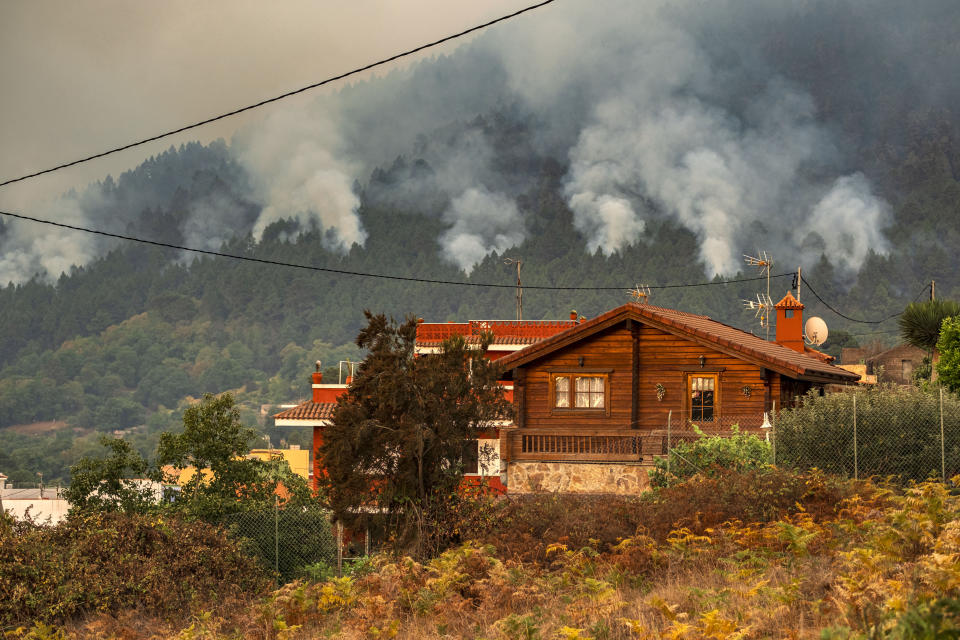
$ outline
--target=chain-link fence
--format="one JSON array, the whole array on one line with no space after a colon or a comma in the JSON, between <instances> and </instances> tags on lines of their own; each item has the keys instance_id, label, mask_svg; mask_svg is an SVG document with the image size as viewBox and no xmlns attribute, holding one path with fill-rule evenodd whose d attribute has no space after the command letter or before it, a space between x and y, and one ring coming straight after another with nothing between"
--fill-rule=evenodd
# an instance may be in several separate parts
<instances>
[{"instance_id":1,"label":"chain-link fence","mask_svg":"<svg viewBox=\"0 0 960 640\"><path fill-rule=\"evenodd\" d=\"M268 510L247 511L225 515L217 523L224 527L230 537L241 541L251 554L259 558L265 567L275 572L279 581L287 582L297 578L341 571L346 549L342 527L333 522L328 511L316 509L277 508Z\"/></svg>"},{"instance_id":2,"label":"chain-link fence","mask_svg":"<svg viewBox=\"0 0 960 640\"><path fill-rule=\"evenodd\" d=\"M902 483L933 478L945 480L960 473L960 397L939 388L929 391L912 387L887 385L868 389L855 389L822 395L812 394L796 399L791 408L747 415L726 415L721 419L693 424L668 417L664 429L651 431L651 437L662 439L661 456L681 444L712 436L728 437L737 433L752 433L771 443L773 461L778 467L805 470L816 468L826 472L852 478L879 477ZM691 468L702 469L676 455L677 464L686 464Z\"/></svg>"},{"instance_id":3,"label":"chain-link fence","mask_svg":"<svg viewBox=\"0 0 960 640\"><path fill-rule=\"evenodd\" d=\"M815 468L852 478L885 477L897 482L920 481L931 477L944 480L960 473L960 398L941 389L929 392L903 387L882 387L874 390L827 394L821 397L807 396L800 407L784 410L773 416L772 441L776 466L803 470Z\"/></svg>"}]
</instances>

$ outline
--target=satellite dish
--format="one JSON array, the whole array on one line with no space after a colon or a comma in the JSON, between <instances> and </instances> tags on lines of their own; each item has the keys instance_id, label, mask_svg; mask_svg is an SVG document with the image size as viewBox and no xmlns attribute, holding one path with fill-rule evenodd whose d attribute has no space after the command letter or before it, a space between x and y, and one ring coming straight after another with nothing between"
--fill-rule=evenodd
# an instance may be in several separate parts
<instances>
[{"instance_id":1,"label":"satellite dish","mask_svg":"<svg viewBox=\"0 0 960 640\"><path fill-rule=\"evenodd\" d=\"M822 318L814 316L809 318L805 324L804 330L805 338L810 344L821 346L827 339L828 335L828 329L826 323Z\"/></svg>"}]
</instances>

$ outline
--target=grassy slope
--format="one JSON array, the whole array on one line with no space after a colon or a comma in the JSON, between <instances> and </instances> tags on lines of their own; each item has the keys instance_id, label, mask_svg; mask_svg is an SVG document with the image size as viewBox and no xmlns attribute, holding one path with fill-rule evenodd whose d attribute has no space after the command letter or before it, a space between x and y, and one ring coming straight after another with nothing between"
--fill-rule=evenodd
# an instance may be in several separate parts
<instances>
[{"instance_id":1,"label":"grassy slope","mask_svg":"<svg viewBox=\"0 0 960 640\"><path fill-rule=\"evenodd\" d=\"M304 626L288 637L314 637L320 633L351 638L392 636L407 638L441 637L512 638L701 638L820 637L824 628L828 637L850 637L873 628L890 630L930 605L937 598L960 596L960 522L960 497L950 496L943 485L927 484L894 497L865 484L832 506L817 502L833 490L812 476L801 499L811 502L809 511L800 502L767 521L749 524L736 520L704 527L707 515L699 511L665 535L636 533L612 545L598 541L584 546L559 543L546 546L538 563L498 554L492 546L465 544L423 564L407 559L382 559L375 573L358 579L345 578L318 585L289 585L272 596L259 614L263 624Z\"/></svg>"},{"instance_id":2,"label":"grassy slope","mask_svg":"<svg viewBox=\"0 0 960 640\"><path fill-rule=\"evenodd\" d=\"M954 488L931 482L899 493L867 483L837 483L815 475L799 476L775 472L694 480L643 498L585 498L550 496L500 504L463 523L479 537L426 561L386 556L377 557L369 573L317 583L291 583L263 599L251 598L246 605L196 612L188 625L160 624L153 629L160 637L345 638L763 638L956 637L915 634L923 626L956 624L960 616L960 498ZM130 615L107 620L99 618L69 628L80 636L131 632ZM142 620L131 637L144 635Z\"/></svg>"}]
</instances>

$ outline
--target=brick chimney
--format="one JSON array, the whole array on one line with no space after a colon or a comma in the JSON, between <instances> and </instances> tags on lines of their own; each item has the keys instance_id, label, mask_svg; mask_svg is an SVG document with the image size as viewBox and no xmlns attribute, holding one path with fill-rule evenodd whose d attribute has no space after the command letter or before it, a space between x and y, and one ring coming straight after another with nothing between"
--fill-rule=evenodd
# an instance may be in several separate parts
<instances>
[{"instance_id":1,"label":"brick chimney","mask_svg":"<svg viewBox=\"0 0 960 640\"><path fill-rule=\"evenodd\" d=\"M312 398L313 402L321 402L323 401L321 397L322 393L320 386L322 383L323 374L318 370L312 374Z\"/></svg>"},{"instance_id":2,"label":"brick chimney","mask_svg":"<svg viewBox=\"0 0 960 640\"><path fill-rule=\"evenodd\" d=\"M776 313L776 327L775 342L801 353L805 351L803 331L803 312L804 306L788 291L784 297L775 305Z\"/></svg>"},{"instance_id":3,"label":"brick chimney","mask_svg":"<svg viewBox=\"0 0 960 640\"><path fill-rule=\"evenodd\" d=\"M578 314L576 310L571 310L569 316L570 320L576 322L578 318Z\"/></svg>"}]
</instances>

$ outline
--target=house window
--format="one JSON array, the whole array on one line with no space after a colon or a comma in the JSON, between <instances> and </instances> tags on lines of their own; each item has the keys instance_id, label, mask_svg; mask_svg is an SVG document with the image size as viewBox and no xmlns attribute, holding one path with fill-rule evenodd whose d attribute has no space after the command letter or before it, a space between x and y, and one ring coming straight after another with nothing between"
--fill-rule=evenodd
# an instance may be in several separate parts
<instances>
[{"instance_id":1,"label":"house window","mask_svg":"<svg viewBox=\"0 0 960 640\"><path fill-rule=\"evenodd\" d=\"M901 360L901 382L907 383L911 382L913 373L913 362L907 359Z\"/></svg>"},{"instance_id":2,"label":"house window","mask_svg":"<svg viewBox=\"0 0 960 640\"><path fill-rule=\"evenodd\" d=\"M787 318L793 318L794 316L794 310L790 309L786 309L784 313L784 317Z\"/></svg>"},{"instance_id":3,"label":"house window","mask_svg":"<svg viewBox=\"0 0 960 640\"><path fill-rule=\"evenodd\" d=\"M717 400L716 395L717 379L716 375L691 375L689 379L690 399L690 420L696 422L708 422L714 420L717 408Z\"/></svg>"},{"instance_id":4,"label":"house window","mask_svg":"<svg viewBox=\"0 0 960 640\"><path fill-rule=\"evenodd\" d=\"M584 375L562 374L552 376L553 407L557 409L595 409L602 410L606 408L606 375Z\"/></svg>"},{"instance_id":5,"label":"house window","mask_svg":"<svg viewBox=\"0 0 960 640\"><path fill-rule=\"evenodd\" d=\"M463 474L476 475L479 469L479 444L477 440L472 439L465 442L463 446L462 454Z\"/></svg>"}]
</instances>

